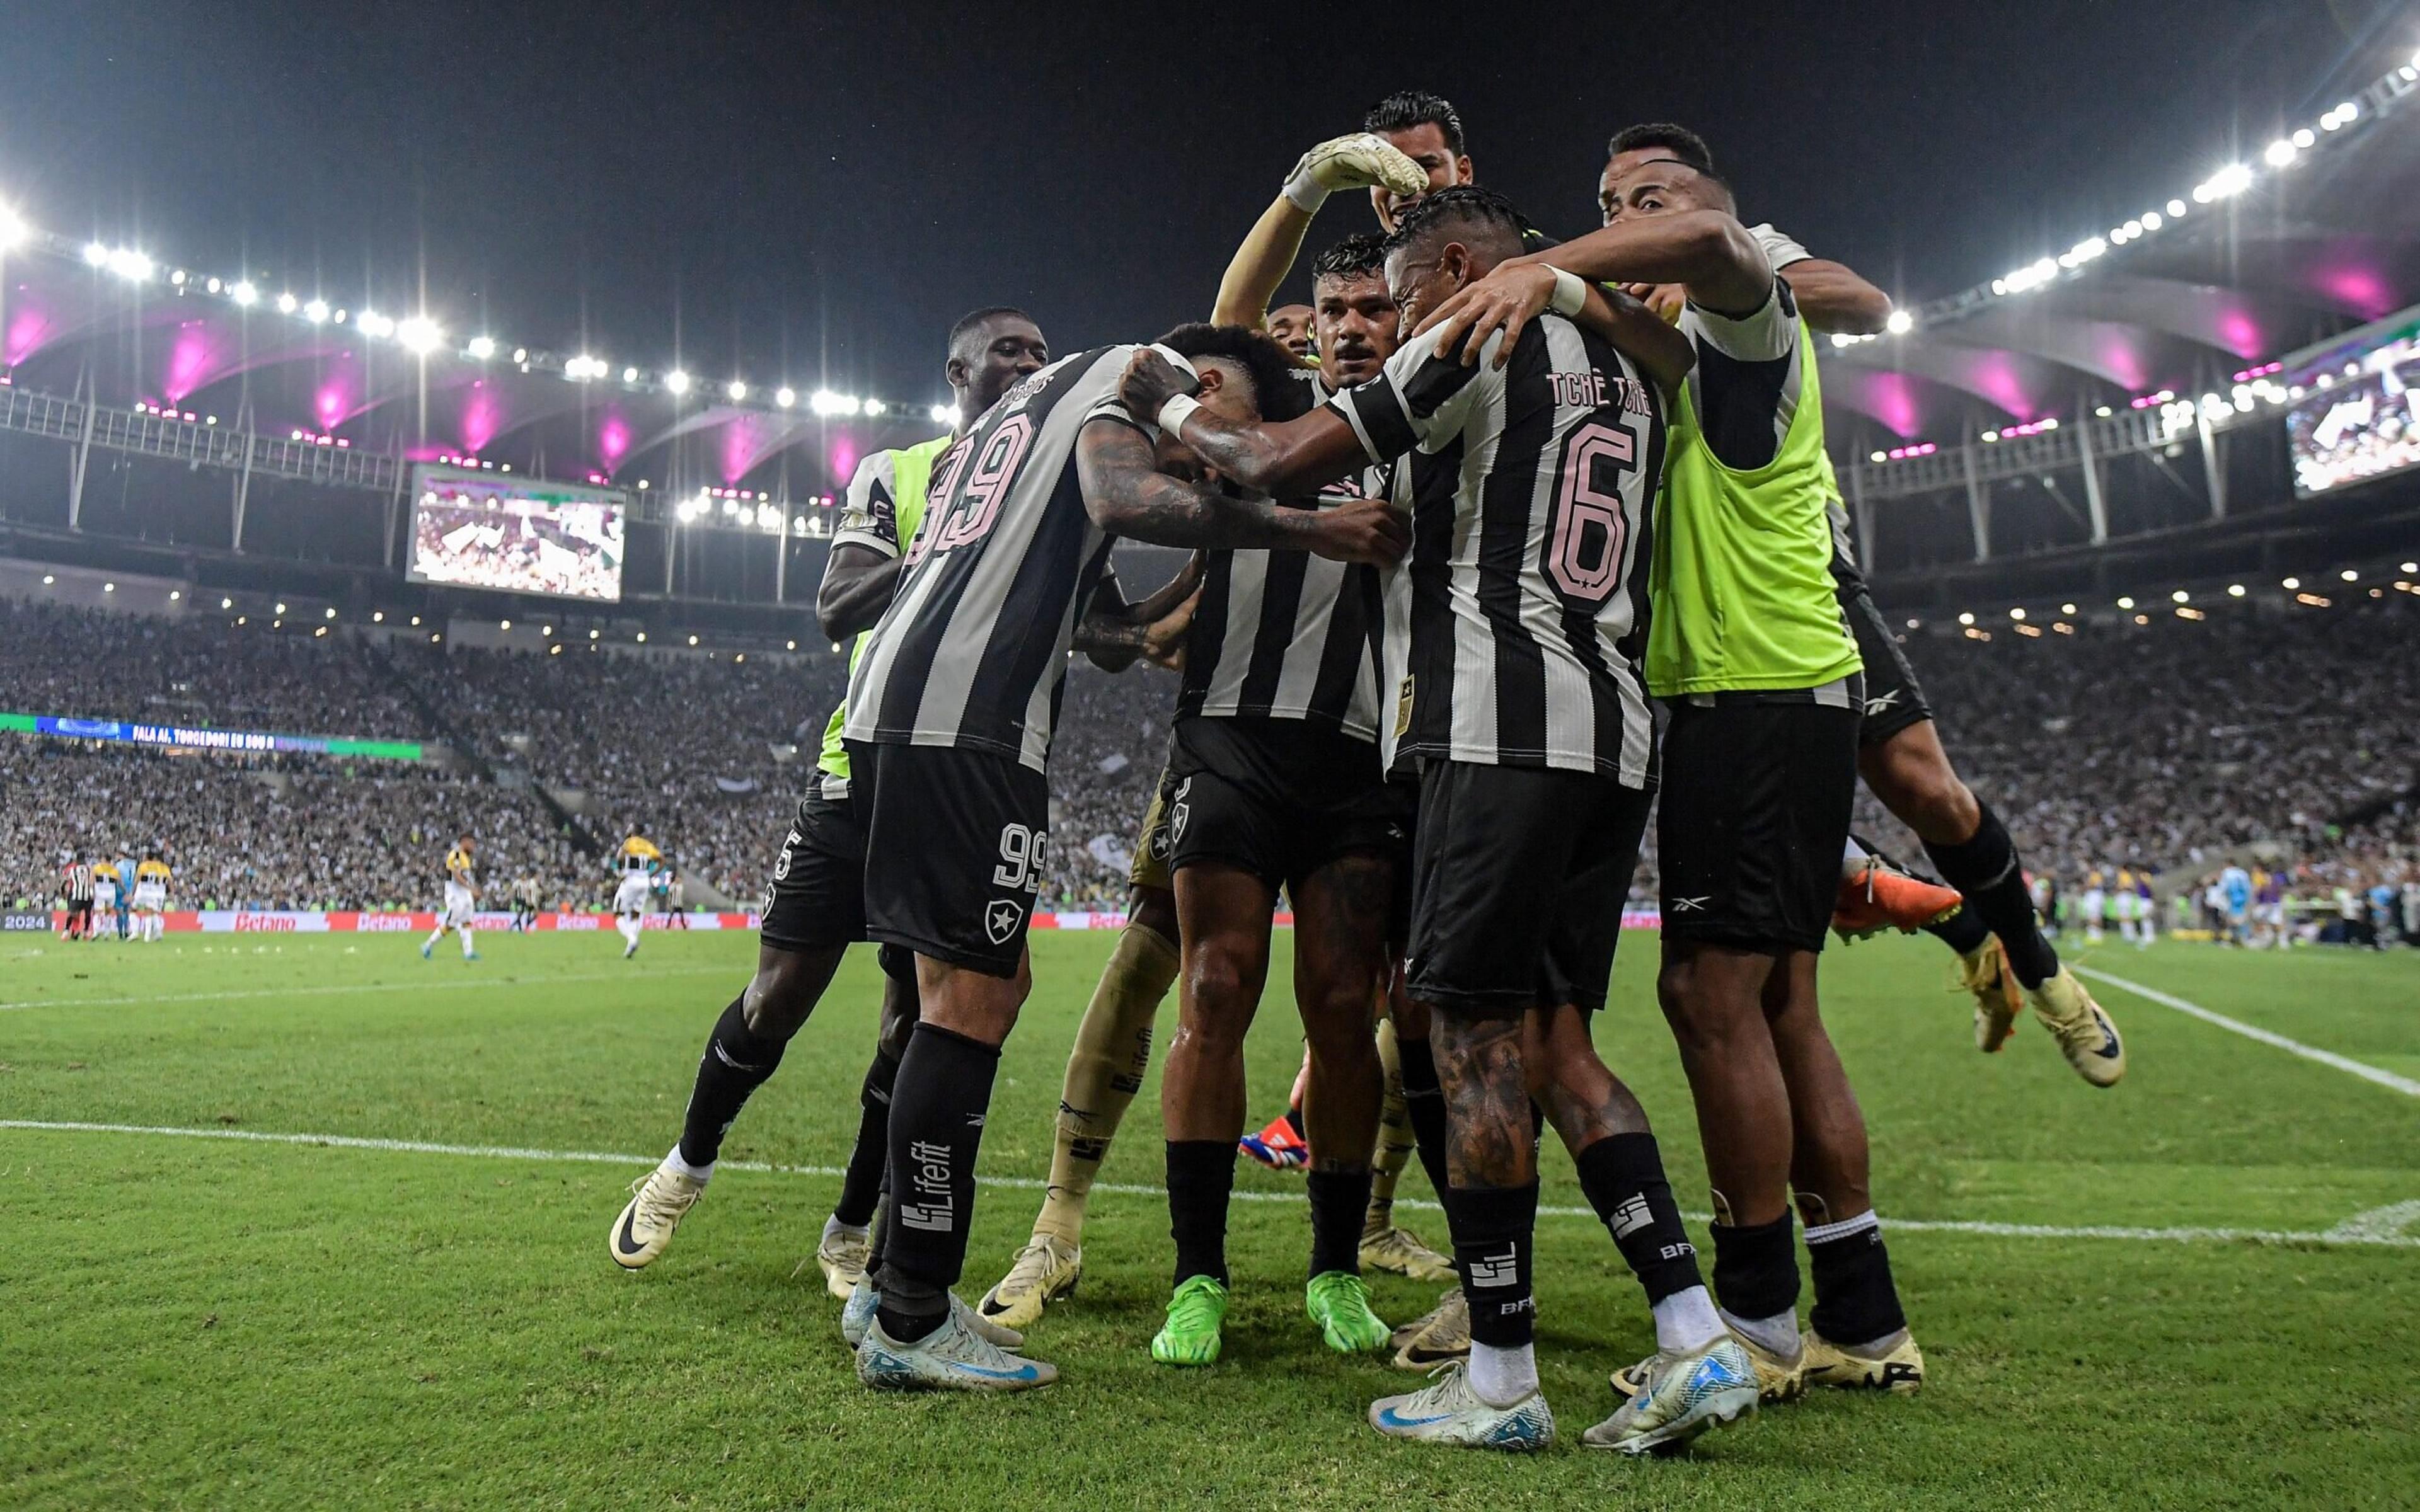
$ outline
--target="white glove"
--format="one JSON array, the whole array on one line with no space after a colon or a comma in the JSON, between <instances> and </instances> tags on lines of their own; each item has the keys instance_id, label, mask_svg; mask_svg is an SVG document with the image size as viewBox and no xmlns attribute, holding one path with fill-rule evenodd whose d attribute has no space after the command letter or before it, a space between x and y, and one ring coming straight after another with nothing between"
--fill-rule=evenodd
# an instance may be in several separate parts
<instances>
[{"instance_id":1,"label":"white glove","mask_svg":"<svg viewBox=\"0 0 2420 1512\"><path fill-rule=\"evenodd\" d=\"M1404 195L1419 193L1427 184L1427 175L1404 153L1374 133L1356 132L1322 143L1302 156L1284 185L1284 195L1307 213L1315 213L1329 194L1341 189L1382 186Z\"/></svg>"}]
</instances>

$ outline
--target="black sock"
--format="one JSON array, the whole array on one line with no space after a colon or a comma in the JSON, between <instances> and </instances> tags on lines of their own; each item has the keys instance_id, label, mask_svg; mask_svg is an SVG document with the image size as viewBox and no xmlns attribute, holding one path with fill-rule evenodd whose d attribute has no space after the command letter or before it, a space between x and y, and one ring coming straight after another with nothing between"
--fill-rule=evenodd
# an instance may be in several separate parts
<instances>
[{"instance_id":1,"label":"black sock","mask_svg":"<svg viewBox=\"0 0 2420 1512\"><path fill-rule=\"evenodd\" d=\"M1418 1156L1441 1203L1448 1186L1445 1163L1446 1108L1428 1039L1403 1039L1400 1034L1397 1041L1407 1118L1412 1126Z\"/></svg>"},{"instance_id":2,"label":"black sock","mask_svg":"<svg viewBox=\"0 0 2420 1512\"><path fill-rule=\"evenodd\" d=\"M1680 1211L1662 1166L1657 1142L1652 1134L1616 1134L1586 1147L1576 1158L1577 1174L1587 1197L1644 1288L1650 1305L1702 1283L1696 1252L1683 1226Z\"/></svg>"},{"instance_id":3,"label":"black sock","mask_svg":"<svg viewBox=\"0 0 2420 1512\"><path fill-rule=\"evenodd\" d=\"M1301 1108L1297 1105L1289 1107L1284 1116L1284 1120L1297 1139L1308 1139Z\"/></svg>"},{"instance_id":4,"label":"black sock","mask_svg":"<svg viewBox=\"0 0 2420 1512\"><path fill-rule=\"evenodd\" d=\"M1787 1211L1778 1218L1765 1225L1747 1227L1709 1226L1715 1251L1713 1272L1714 1293L1719 1305L1737 1319L1761 1319L1794 1312L1800 1287L1791 1214Z\"/></svg>"},{"instance_id":5,"label":"black sock","mask_svg":"<svg viewBox=\"0 0 2420 1512\"><path fill-rule=\"evenodd\" d=\"M1992 809L1978 797L1980 823L1975 836L1961 844L1937 846L1928 842L1924 849L1948 885L1958 889L1983 924L2001 940L2018 981L2029 991L2057 973L2059 963L2055 949L2041 933L2011 837Z\"/></svg>"},{"instance_id":6,"label":"black sock","mask_svg":"<svg viewBox=\"0 0 2420 1512\"><path fill-rule=\"evenodd\" d=\"M1339 1271L1358 1274L1358 1247L1370 1203L1373 1181L1373 1168L1366 1165L1351 1169L1311 1170L1307 1182L1312 1237L1309 1273L1311 1276Z\"/></svg>"},{"instance_id":7,"label":"black sock","mask_svg":"<svg viewBox=\"0 0 2420 1512\"><path fill-rule=\"evenodd\" d=\"M740 998L735 998L721 1014L708 1039L687 1108L679 1146L682 1159L693 1167L709 1165L717 1159L723 1137L752 1092L775 1073L786 1046L786 1041L757 1036L747 1025Z\"/></svg>"},{"instance_id":8,"label":"black sock","mask_svg":"<svg viewBox=\"0 0 2420 1512\"><path fill-rule=\"evenodd\" d=\"M1962 904L1947 916L1921 926L1924 932L1942 941L1959 955L1964 956L1982 947L1991 936L1991 931L1972 904Z\"/></svg>"},{"instance_id":9,"label":"black sock","mask_svg":"<svg viewBox=\"0 0 2420 1512\"><path fill-rule=\"evenodd\" d=\"M895 1078L890 1128L892 1210L886 1227L880 1309L885 1332L899 1342L911 1342L939 1327L947 1316L947 1292L962 1273L975 1194L975 1168L1001 1050L930 1023L919 1023L911 1036Z\"/></svg>"},{"instance_id":10,"label":"black sock","mask_svg":"<svg viewBox=\"0 0 2420 1512\"><path fill-rule=\"evenodd\" d=\"M1534 1181L1517 1189L1450 1187L1442 1193L1451 1231L1457 1269L1469 1304L1472 1341L1492 1347L1517 1348L1532 1343L1535 1311L1532 1291L1532 1250L1539 1185Z\"/></svg>"},{"instance_id":11,"label":"black sock","mask_svg":"<svg viewBox=\"0 0 2420 1512\"><path fill-rule=\"evenodd\" d=\"M1206 1275L1225 1286L1229 1280L1224 1246L1236 1153L1233 1142L1218 1140L1172 1141L1166 1142L1166 1180L1175 1254L1174 1284L1197 1275Z\"/></svg>"},{"instance_id":12,"label":"black sock","mask_svg":"<svg viewBox=\"0 0 2420 1512\"><path fill-rule=\"evenodd\" d=\"M890 1153L888 1136L891 1105L899 1065L897 1059L877 1049L861 1088L861 1129L846 1165L841 1192L832 1214L840 1222L853 1227L866 1227L874 1211Z\"/></svg>"},{"instance_id":13,"label":"black sock","mask_svg":"<svg viewBox=\"0 0 2420 1512\"><path fill-rule=\"evenodd\" d=\"M1881 1339L1906 1326L1904 1315L1891 1275L1885 1248L1878 1221L1848 1233L1818 1242L1810 1231L1808 1248L1815 1300L1808 1318L1812 1330L1833 1343L1854 1346Z\"/></svg>"}]
</instances>

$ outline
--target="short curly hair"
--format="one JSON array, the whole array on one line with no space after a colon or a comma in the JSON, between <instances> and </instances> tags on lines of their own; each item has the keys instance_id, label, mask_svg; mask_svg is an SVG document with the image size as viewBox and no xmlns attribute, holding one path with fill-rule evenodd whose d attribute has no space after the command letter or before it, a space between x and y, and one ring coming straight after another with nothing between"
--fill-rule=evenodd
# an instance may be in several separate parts
<instances>
[{"instance_id":1,"label":"short curly hair","mask_svg":"<svg viewBox=\"0 0 2420 1512\"><path fill-rule=\"evenodd\" d=\"M1403 212L1394 230L1384 244L1387 256L1447 228L1474 227L1495 232L1498 241L1509 240L1509 255L1518 255L1529 227L1528 220L1503 195L1472 184L1441 190L1426 196ZM1490 241L1490 250L1501 250L1496 241Z\"/></svg>"},{"instance_id":2,"label":"short curly hair","mask_svg":"<svg viewBox=\"0 0 2420 1512\"><path fill-rule=\"evenodd\" d=\"M1363 232L1348 236L1319 254L1311 268L1314 286L1321 280L1330 278L1347 279L1382 274L1386 249L1386 237L1378 233Z\"/></svg>"},{"instance_id":3,"label":"short curly hair","mask_svg":"<svg viewBox=\"0 0 2420 1512\"><path fill-rule=\"evenodd\" d=\"M1179 325L1160 337L1158 342L1190 360L1219 359L1243 368L1262 417L1265 422L1295 419L1308 409L1307 386L1302 380L1303 370L1291 354L1265 332L1242 326L1195 322Z\"/></svg>"}]
</instances>

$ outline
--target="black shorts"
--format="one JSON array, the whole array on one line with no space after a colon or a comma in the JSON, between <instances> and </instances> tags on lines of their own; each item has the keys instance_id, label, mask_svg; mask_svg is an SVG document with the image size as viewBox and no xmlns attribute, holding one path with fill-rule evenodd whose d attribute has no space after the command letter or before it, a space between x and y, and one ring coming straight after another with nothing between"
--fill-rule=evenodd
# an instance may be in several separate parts
<instances>
[{"instance_id":1,"label":"black shorts","mask_svg":"<svg viewBox=\"0 0 2420 1512\"><path fill-rule=\"evenodd\" d=\"M827 949L865 940L865 834L847 795L846 783L816 771L778 855L760 906L763 942L792 951ZM840 789L838 796L826 792L827 782Z\"/></svg>"},{"instance_id":2,"label":"black shorts","mask_svg":"<svg viewBox=\"0 0 2420 1512\"><path fill-rule=\"evenodd\" d=\"M1603 1006L1621 932L1621 918L1654 790L1625 787L1605 775L1431 760L1422 764L1416 823L1407 989L1414 999L1469 1016L1506 1017L1536 1007L1570 1004L1590 1012Z\"/></svg>"},{"instance_id":3,"label":"black shorts","mask_svg":"<svg viewBox=\"0 0 2420 1512\"><path fill-rule=\"evenodd\" d=\"M849 741L850 801L864 836L863 918L867 937L952 964L1006 979L1016 975L1044 869L1048 822L1048 792L1044 775L1009 757L980 750L909 745L873 745Z\"/></svg>"},{"instance_id":4,"label":"black shorts","mask_svg":"<svg viewBox=\"0 0 2420 1512\"><path fill-rule=\"evenodd\" d=\"M1663 935L1765 951L1821 950L1834 909L1855 785L1859 727L1858 679L1851 677L1822 703L1807 694L1715 695L1672 702L1663 747L1664 779L1657 830Z\"/></svg>"},{"instance_id":5,"label":"black shorts","mask_svg":"<svg viewBox=\"0 0 2420 1512\"><path fill-rule=\"evenodd\" d=\"M1860 581L1854 592L1843 593L1840 602L1864 663L1865 692L1858 743L1862 748L1880 745L1910 726L1934 718L1901 643Z\"/></svg>"},{"instance_id":6,"label":"black shorts","mask_svg":"<svg viewBox=\"0 0 2420 1512\"><path fill-rule=\"evenodd\" d=\"M1251 717L1189 717L1176 722L1169 766L1166 830L1171 872L1208 862L1232 866L1260 877L1273 888L1298 884L1328 864L1346 855L1374 854L1401 863L1408 829L1400 792L1385 781L1373 744L1303 720Z\"/></svg>"}]
</instances>

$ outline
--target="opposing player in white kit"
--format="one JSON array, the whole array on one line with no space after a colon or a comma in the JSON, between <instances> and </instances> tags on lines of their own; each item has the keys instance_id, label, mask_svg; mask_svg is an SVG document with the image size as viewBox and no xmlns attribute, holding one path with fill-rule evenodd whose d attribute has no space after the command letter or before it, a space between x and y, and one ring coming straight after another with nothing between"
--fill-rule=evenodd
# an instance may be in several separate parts
<instances>
[{"instance_id":1,"label":"opposing player in white kit","mask_svg":"<svg viewBox=\"0 0 2420 1512\"><path fill-rule=\"evenodd\" d=\"M471 836L464 833L445 855L443 866L442 904L435 929L423 944L420 954L427 960L448 928L458 931L465 962L478 960L473 938L475 923L476 882L473 865L474 841Z\"/></svg>"},{"instance_id":2,"label":"opposing player in white kit","mask_svg":"<svg viewBox=\"0 0 2420 1512\"><path fill-rule=\"evenodd\" d=\"M662 859L660 850L634 830L621 844L616 853L614 865L618 879L613 904L617 929L627 943L622 957L629 960L638 949L650 902L650 883Z\"/></svg>"}]
</instances>

